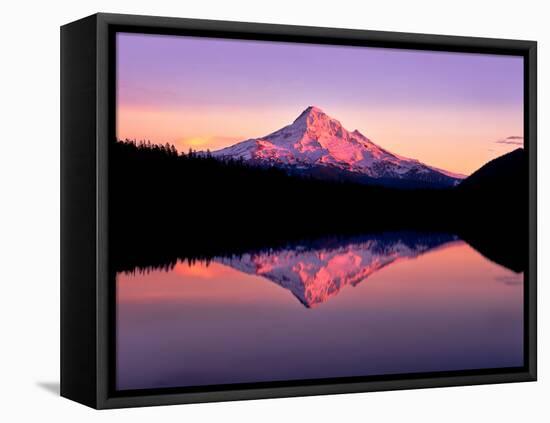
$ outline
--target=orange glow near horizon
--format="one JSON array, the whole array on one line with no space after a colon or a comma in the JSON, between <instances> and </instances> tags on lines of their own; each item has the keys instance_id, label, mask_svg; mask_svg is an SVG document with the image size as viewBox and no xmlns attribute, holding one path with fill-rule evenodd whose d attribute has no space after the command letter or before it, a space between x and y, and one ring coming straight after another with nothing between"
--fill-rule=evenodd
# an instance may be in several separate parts
<instances>
[{"instance_id":1,"label":"orange glow near horizon","mask_svg":"<svg viewBox=\"0 0 550 423\"><path fill-rule=\"evenodd\" d=\"M148 141L159 144L172 143L183 152L192 149L216 150L247 139L265 136L291 123L307 106L316 106L351 131L357 129L379 146L399 155L419 160L425 164L453 172L470 174L489 161L520 146L517 137L523 136L523 56L329 45L160 35L119 33L117 37L117 137ZM509 138L516 141L504 143L497 141Z\"/></svg>"},{"instance_id":2,"label":"orange glow near horizon","mask_svg":"<svg viewBox=\"0 0 550 423\"><path fill-rule=\"evenodd\" d=\"M402 156L417 159L431 166L468 175L492 159L514 150L522 145L497 143L497 141L511 135L519 136L523 135L523 116L514 110L499 110L485 112L482 119L479 110L458 110L452 115L436 108L411 110L394 108L390 110L379 109L361 110L338 107L325 108L321 107L326 113L342 122L345 128L351 131L357 129L381 147ZM302 110L302 106L291 109L274 109L263 112L245 109L233 110L223 107L156 110L134 107L118 108L117 135L119 139L149 140L154 143L163 144L167 142L175 145L180 152L186 152L190 149L214 151L247 139L262 137L292 122Z\"/></svg>"}]
</instances>

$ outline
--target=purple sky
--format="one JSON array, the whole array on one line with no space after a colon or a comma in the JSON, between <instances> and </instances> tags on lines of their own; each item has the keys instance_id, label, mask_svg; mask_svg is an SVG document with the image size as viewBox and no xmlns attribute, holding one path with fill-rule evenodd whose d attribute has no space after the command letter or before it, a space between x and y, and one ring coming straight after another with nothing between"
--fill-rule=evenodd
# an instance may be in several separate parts
<instances>
[{"instance_id":1,"label":"purple sky","mask_svg":"<svg viewBox=\"0 0 550 423\"><path fill-rule=\"evenodd\" d=\"M455 171L471 172L489 159L509 151L514 145L495 141L523 135L523 63L521 57L337 46L132 34L119 34L117 39L118 97L118 136L174 143L183 150L188 147L217 149L243 139L265 135L289 123L307 106L316 105L341 122L349 130L358 129L376 143L397 153L425 161L429 164Z\"/></svg>"}]
</instances>

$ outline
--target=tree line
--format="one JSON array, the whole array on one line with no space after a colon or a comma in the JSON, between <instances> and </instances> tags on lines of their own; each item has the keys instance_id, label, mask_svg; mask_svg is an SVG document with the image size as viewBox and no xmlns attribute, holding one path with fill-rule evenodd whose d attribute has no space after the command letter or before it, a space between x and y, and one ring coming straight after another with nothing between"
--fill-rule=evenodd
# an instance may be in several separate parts
<instances>
[{"instance_id":1,"label":"tree line","mask_svg":"<svg viewBox=\"0 0 550 423\"><path fill-rule=\"evenodd\" d=\"M111 143L109 158L109 221L111 256L114 269L130 270L139 265L143 266L172 263L178 258L207 260L217 255L238 254L256 249L277 248L299 240L366 233L408 230L454 233L484 249L499 260L514 261L513 266L519 268L524 257L512 243L523 245L524 227L510 224L510 220L503 218L503 208L511 215L524 213L523 201L511 201L522 186L497 192L474 194L476 190L444 189L400 189L338 181L319 180L312 177L301 177L276 167L259 167L240 160L215 158L208 152L179 153L172 144L156 145L147 141L119 140Z\"/></svg>"}]
</instances>

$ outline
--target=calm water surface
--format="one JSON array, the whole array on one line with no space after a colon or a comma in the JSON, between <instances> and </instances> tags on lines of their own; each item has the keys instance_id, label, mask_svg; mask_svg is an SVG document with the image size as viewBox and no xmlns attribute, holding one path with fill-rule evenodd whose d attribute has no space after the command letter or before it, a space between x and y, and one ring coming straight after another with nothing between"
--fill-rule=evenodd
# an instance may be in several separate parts
<instances>
[{"instance_id":1,"label":"calm water surface","mask_svg":"<svg viewBox=\"0 0 550 423\"><path fill-rule=\"evenodd\" d=\"M323 241L316 244L234 257L217 257L208 262L179 262L170 270L117 274L117 390L286 380L523 366L523 274L515 273L490 261L455 236L437 235L388 234L369 237L358 237L346 242Z\"/></svg>"}]
</instances>

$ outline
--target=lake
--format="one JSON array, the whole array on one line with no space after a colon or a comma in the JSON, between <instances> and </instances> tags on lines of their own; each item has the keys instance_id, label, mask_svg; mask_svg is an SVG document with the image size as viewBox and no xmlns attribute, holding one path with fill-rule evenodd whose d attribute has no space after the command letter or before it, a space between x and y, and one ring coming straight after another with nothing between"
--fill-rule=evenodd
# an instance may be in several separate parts
<instances>
[{"instance_id":1,"label":"lake","mask_svg":"<svg viewBox=\"0 0 550 423\"><path fill-rule=\"evenodd\" d=\"M237 256L214 257L203 261L180 260L171 268L116 273L116 386L117 390L179 387L258 382L514 367L523 366L523 276L489 260L455 235L403 232L340 238L328 238L272 250L266 249Z\"/></svg>"}]
</instances>

